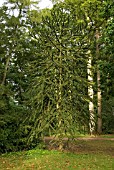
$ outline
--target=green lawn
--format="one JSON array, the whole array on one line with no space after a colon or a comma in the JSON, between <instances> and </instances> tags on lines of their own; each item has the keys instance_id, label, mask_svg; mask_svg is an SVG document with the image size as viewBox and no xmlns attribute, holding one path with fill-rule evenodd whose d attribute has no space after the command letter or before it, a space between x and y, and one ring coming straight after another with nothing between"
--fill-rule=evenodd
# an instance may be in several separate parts
<instances>
[{"instance_id":1,"label":"green lawn","mask_svg":"<svg viewBox=\"0 0 114 170\"><path fill-rule=\"evenodd\" d=\"M26 151L14 153L4 154L0 156L0 170L113 170L114 168L114 141L108 141L102 140L104 141L77 141L77 143L73 146L72 147L74 147L74 153L66 151L62 152L51 150L52 151L45 150L41 150L37 149ZM73 148L72 149L73 152Z\"/></svg>"}]
</instances>

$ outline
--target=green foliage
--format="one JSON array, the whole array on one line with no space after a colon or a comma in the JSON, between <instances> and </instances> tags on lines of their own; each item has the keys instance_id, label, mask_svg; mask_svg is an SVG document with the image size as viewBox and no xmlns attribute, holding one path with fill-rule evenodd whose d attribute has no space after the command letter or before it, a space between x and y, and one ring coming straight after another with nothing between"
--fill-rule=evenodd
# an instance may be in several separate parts
<instances>
[{"instance_id":1,"label":"green foliage","mask_svg":"<svg viewBox=\"0 0 114 170\"><path fill-rule=\"evenodd\" d=\"M103 132L106 134L113 134L114 132L114 97L109 97L109 99L103 101L103 111L102 109L103 115Z\"/></svg>"},{"instance_id":2,"label":"green foliage","mask_svg":"<svg viewBox=\"0 0 114 170\"><path fill-rule=\"evenodd\" d=\"M27 145L27 138L32 125L28 122L24 120L27 118L27 114L29 111L29 107L28 109L25 101L26 101L28 97L25 92L26 87L27 88L29 80L27 76L27 72L26 67L28 61L28 56L32 57L30 56L32 52L29 52L28 43L29 45L28 37L28 33L26 32L27 26L27 13L28 9L24 6L22 6L21 1L19 3L17 2L12 1L11 4L12 3L11 7L6 4L0 8L0 14L1 12L0 19L1 23L0 28L0 37L1 35L0 48L1 56L0 61L1 59L0 66L0 149L1 147L0 152L4 152L15 151L19 150L26 149L36 146L39 142L39 138L38 140L34 139L34 143ZM15 8L17 9L18 16L15 16L13 12L14 12ZM12 13L8 12L12 10ZM23 17L25 18L23 21ZM23 12L26 11L25 13Z\"/></svg>"},{"instance_id":3,"label":"green foliage","mask_svg":"<svg viewBox=\"0 0 114 170\"><path fill-rule=\"evenodd\" d=\"M31 63L29 69L30 73L33 77L30 84L33 88L29 90L30 99L32 110L32 115L30 116L34 123L34 127L32 132L34 135L36 130L36 135L43 132L45 134L46 129L50 129L51 133L60 134L66 133L68 132L74 134L73 130L76 125L76 121L84 122L84 117L88 118L87 111L87 92L86 69L86 61L87 59L83 52L87 53L86 52L85 41L85 35L82 36L84 30L86 34L86 24L84 23L84 14L81 15L81 19L83 22L80 22L80 17L77 21L74 17L74 15L78 15L75 10L70 13L69 7L62 3L62 4L55 5L51 11L51 15L43 16L42 25L33 23L33 36L38 34L37 39L35 36L34 43L37 42L35 51L36 55L34 59ZM83 121L81 119L83 115ZM77 43L79 45L76 47Z\"/></svg>"},{"instance_id":4,"label":"green foliage","mask_svg":"<svg viewBox=\"0 0 114 170\"><path fill-rule=\"evenodd\" d=\"M41 139L37 138L34 138L32 142L32 143L27 144L29 132L30 132L32 128L32 124L29 122L24 121L27 117L28 110L22 106L16 106L11 100L10 103L9 107L4 109L4 111L0 116L0 153L15 151L22 150L26 150L32 148L33 148L41 143ZM3 112L3 107L2 110Z\"/></svg>"},{"instance_id":5,"label":"green foliage","mask_svg":"<svg viewBox=\"0 0 114 170\"><path fill-rule=\"evenodd\" d=\"M106 28L104 29L103 34L101 41L103 42L103 46L101 46L101 48L102 60L100 61L101 77L102 87L103 105L102 109L103 115L103 132L106 133L114 133L114 110L113 112L114 104L114 68L114 56L113 51L114 51L113 47L114 43L114 20L111 11L112 11L114 7L112 3L110 10L110 18L107 22Z\"/></svg>"}]
</instances>

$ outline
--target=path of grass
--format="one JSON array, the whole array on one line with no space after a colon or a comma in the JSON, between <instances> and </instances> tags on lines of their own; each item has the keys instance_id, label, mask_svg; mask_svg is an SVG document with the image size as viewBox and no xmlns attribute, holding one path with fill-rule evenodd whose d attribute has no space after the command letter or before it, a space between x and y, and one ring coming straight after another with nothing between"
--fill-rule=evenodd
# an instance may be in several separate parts
<instances>
[{"instance_id":1,"label":"path of grass","mask_svg":"<svg viewBox=\"0 0 114 170\"><path fill-rule=\"evenodd\" d=\"M76 145L71 147L74 147L74 151L75 153L65 151L65 152L43 150L36 149L27 151L14 153L4 154L0 156L0 170L114 170L114 141L107 141L103 140L105 141L78 141Z\"/></svg>"}]
</instances>

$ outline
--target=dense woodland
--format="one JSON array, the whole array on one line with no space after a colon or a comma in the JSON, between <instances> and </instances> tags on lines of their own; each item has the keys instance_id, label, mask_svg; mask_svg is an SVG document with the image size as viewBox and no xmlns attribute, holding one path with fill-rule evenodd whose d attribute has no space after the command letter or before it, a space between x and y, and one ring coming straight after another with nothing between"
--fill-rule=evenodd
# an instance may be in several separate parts
<instances>
[{"instance_id":1,"label":"dense woodland","mask_svg":"<svg viewBox=\"0 0 114 170\"><path fill-rule=\"evenodd\" d=\"M109 134L114 133L114 0L66 0L53 2L53 9L42 9L37 8L37 3L27 0L7 0L0 8L0 144L1 152L15 151L19 150L32 148L38 144L43 136L55 135L60 139L65 136L70 136L74 137L76 133L87 133L92 135Z\"/></svg>"}]
</instances>

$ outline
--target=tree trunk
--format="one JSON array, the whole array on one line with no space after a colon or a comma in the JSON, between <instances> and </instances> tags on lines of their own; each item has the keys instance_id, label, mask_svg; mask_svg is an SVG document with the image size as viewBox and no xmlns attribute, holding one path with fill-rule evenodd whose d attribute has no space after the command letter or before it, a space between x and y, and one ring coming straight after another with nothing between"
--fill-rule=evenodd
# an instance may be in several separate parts
<instances>
[{"instance_id":1,"label":"tree trunk","mask_svg":"<svg viewBox=\"0 0 114 170\"><path fill-rule=\"evenodd\" d=\"M100 71L98 65L97 67L97 106L98 116L97 129L97 133L100 134L102 133L102 114L101 110L102 106L102 98L101 91L101 87L100 78L101 80L100 75ZM99 38L99 32L100 31L96 30L96 58L99 59L99 46L98 42Z\"/></svg>"},{"instance_id":2,"label":"tree trunk","mask_svg":"<svg viewBox=\"0 0 114 170\"><path fill-rule=\"evenodd\" d=\"M90 99L89 104L89 110L90 116L89 127L90 135L93 135L95 131L95 118L94 111L93 96L94 96L93 85L92 86L93 82L92 69L91 71L92 67L92 58L91 53L92 52L88 51L89 57L87 66L88 80L88 95Z\"/></svg>"},{"instance_id":3,"label":"tree trunk","mask_svg":"<svg viewBox=\"0 0 114 170\"><path fill-rule=\"evenodd\" d=\"M63 146L63 143L61 138L62 136L63 131L62 126L62 114L61 116L62 112L61 114L62 108L61 109L62 95L62 53L61 42L61 38L60 41L60 45L59 50L60 50L59 54L58 59L57 58L59 65L60 63L59 71L59 75L58 73L59 78L59 82L57 84L57 100L56 107L58 114L58 118L57 116L58 121L57 119L58 125L58 133L59 131L58 138L58 149L61 150L62 150ZM61 31L61 26L60 29Z\"/></svg>"},{"instance_id":4,"label":"tree trunk","mask_svg":"<svg viewBox=\"0 0 114 170\"><path fill-rule=\"evenodd\" d=\"M97 99L98 105L97 103L98 111L98 117L97 130L98 134L101 134L102 132L102 114L101 109L102 111L101 107L102 109L102 100L101 102L102 99L100 85L101 85L100 82L100 72L101 71L97 70Z\"/></svg>"}]
</instances>

